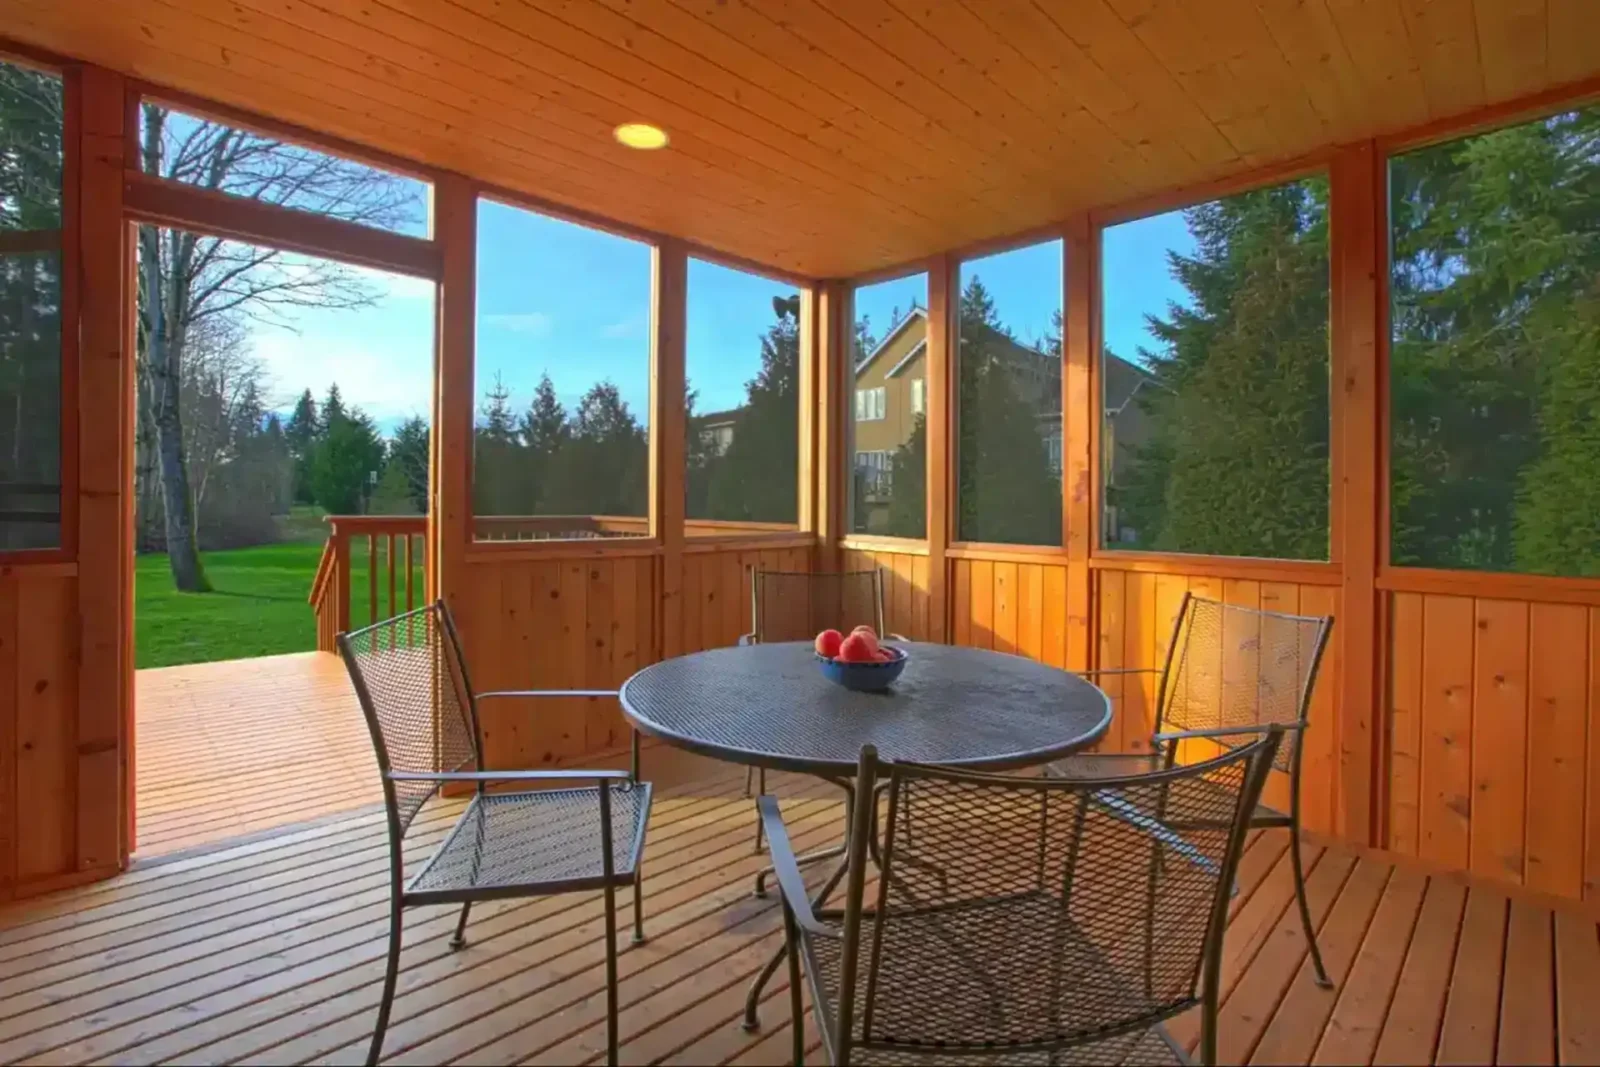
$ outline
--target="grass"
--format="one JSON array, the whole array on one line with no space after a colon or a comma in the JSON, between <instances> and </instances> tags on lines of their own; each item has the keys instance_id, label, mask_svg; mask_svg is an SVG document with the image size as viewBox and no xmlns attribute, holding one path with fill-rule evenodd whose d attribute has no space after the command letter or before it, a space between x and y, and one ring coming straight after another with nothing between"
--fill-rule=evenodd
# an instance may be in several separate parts
<instances>
[{"instance_id":1,"label":"grass","mask_svg":"<svg viewBox=\"0 0 1600 1067\"><path fill-rule=\"evenodd\" d=\"M175 591L165 554L143 555L136 560L135 611L136 667L145 668L315 650L315 617L307 599L322 550L321 539L289 542L250 548L203 553L203 561L214 592L194 595ZM352 593L351 618L357 625L368 618L366 542L361 538L351 544ZM379 606L387 605L387 573L380 572ZM414 578L418 598L424 585L420 562ZM403 602L403 568L398 575L397 598Z\"/></svg>"}]
</instances>

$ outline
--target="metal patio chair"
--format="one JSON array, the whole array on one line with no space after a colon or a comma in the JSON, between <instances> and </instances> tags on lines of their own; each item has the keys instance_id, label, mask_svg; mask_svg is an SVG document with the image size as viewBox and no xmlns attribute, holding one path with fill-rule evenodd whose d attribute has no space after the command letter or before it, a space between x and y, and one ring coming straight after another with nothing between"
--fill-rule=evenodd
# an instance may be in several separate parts
<instances>
[{"instance_id":1,"label":"metal patio chair","mask_svg":"<svg viewBox=\"0 0 1600 1067\"><path fill-rule=\"evenodd\" d=\"M637 737L631 771L595 770L484 771L478 702L487 699L616 696L611 690L473 692L454 625L443 600L360 630L339 634L337 642L369 727L383 783L390 848L391 888L390 939L382 997L367 1062L375 1065L381 1053L397 980L404 908L459 903L461 910L450 948L462 948L472 902L602 890L605 913L609 1062L616 1063L618 995L615 891L620 887L633 886L634 943L643 941L640 865L652 793L650 783L639 781ZM407 881L404 876L403 837L419 810L443 785L472 784L473 794L445 839ZM547 787L512 791L490 791L491 783L524 783Z\"/></svg>"},{"instance_id":2,"label":"metal patio chair","mask_svg":"<svg viewBox=\"0 0 1600 1067\"><path fill-rule=\"evenodd\" d=\"M880 636L904 640L885 633L884 583L881 568L843 572L793 572L765 571L751 568L751 608L752 630L739 638L739 645L792 641L812 641L823 629L837 629L846 634L857 625L868 622ZM766 792L765 768L747 768L745 794ZM763 830L758 820L755 848L761 851Z\"/></svg>"},{"instance_id":3,"label":"metal patio chair","mask_svg":"<svg viewBox=\"0 0 1600 1067\"><path fill-rule=\"evenodd\" d=\"M1253 807L1282 735L1277 728L1208 762L1133 776L1085 781L972 773L921 765L881 763L869 747L862 754L857 776L862 796L886 780L887 812L882 843L871 849L878 804L856 805L848 838L849 856L842 907L829 911L809 897L775 797L759 800L783 897L796 1064L804 1053L801 959L825 1049L833 1063L1185 1063L1188 1057L1167 1035L1162 1022L1198 1004L1202 1061L1214 1063L1221 960L1229 896ZM906 804L916 800L916 833L905 833Z\"/></svg>"},{"instance_id":4,"label":"metal patio chair","mask_svg":"<svg viewBox=\"0 0 1600 1067\"><path fill-rule=\"evenodd\" d=\"M1251 828L1287 828L1291 834L1290 852L1299 912L1319 986L1332 987L1322 960L1306 896L1300 837L1302 758L1302 737L1307 728L1310 699L1334 618L1291 615L1231 605L1185 593L1162 667L1083 671L1086 677L1151 673L1159 675L1154 732L1148 754L1081 754L1048 765L1047 774L1065 777L1117 776L1171 767L1178 758L1180 742L1196 740L1226 749L1251 741L1270 727L1281 727L1286 735L1275 756L1275 769L1288 773L1289 810L1286 814L1259 802L1250 814Z\"/></svg>"}]
</instances>

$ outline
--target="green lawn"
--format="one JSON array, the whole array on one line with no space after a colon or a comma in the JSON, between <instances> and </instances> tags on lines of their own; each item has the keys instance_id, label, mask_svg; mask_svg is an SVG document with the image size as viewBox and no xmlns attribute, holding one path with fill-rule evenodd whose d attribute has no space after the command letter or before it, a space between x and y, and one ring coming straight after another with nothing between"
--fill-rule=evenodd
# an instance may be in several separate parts
<instances>
[{"instance_id":1,"label":"green lawn","mask_svg":"<svg viewBox=\"0 0 1600 1067\"><path fill-rule=\"evenodd\" d=\"M313 650L315 646L315 619L307 598L322 550L321 540L203 553L205 569L215 591L203 595L175 592L165 555L143 555L136 560L135 622L136 666L142 668ZM368 619L366 541L358 539L351 547L353 583L351 617L356 626ZM387 574L380 571L379 606L387 606ZM422 567L415 568L416 596L422 596ZM403 569L398 575L397 598L403 608Z\"/></svg>"}]
</instances>

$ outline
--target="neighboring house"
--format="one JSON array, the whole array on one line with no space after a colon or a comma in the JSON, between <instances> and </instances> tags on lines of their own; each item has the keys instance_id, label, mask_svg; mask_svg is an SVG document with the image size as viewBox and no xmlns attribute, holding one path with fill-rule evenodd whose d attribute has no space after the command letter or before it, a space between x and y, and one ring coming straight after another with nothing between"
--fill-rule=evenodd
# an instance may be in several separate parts
<instances>
[{"instance_id":1,"label":"neighboring house","mask_svg":"<svg viewBox=\"0 0 1600 1067\"><path fill-rule=\"evenodd\" d=\"M732 443L734 432L734 425L744 409L741 407L694 416L691 432L697 433L711 455L720 456L726 454Z\"/></svg>"}]
</instances>

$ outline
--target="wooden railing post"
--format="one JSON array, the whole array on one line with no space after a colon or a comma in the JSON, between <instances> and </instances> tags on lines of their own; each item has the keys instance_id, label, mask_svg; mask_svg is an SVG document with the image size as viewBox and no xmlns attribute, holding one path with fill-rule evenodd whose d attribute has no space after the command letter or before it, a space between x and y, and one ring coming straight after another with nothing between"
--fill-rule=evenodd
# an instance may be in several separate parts
<instances>
[{"instance_id":1,"label":"wooden railing post","mask_svg":"<svg viewBox=\"0 0 1600 1067\"><path fill-rule=\"evenodd\" d=\"M333 580L333 592L336 608L336 632L348 632L351 628L350 605L350 591L351 585L349 543L348 536L340 529L338 520L330 520L330 536L334 544L335 557Z\"/></svg>"}]
</instances>

